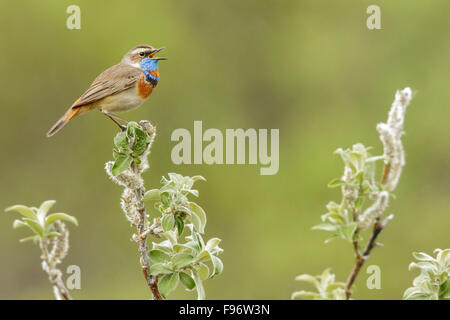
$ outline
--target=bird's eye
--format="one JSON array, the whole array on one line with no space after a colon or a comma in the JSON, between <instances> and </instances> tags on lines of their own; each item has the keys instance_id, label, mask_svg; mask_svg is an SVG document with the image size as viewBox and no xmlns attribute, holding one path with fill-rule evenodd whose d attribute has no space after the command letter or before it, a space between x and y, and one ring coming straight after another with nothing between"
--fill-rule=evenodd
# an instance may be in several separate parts
<instances>
[{"instance_id":1,"label":"bird's eye","mask_svg":"<svg viewBox=\"0 0 450 320\"><path fill-rule=\"evenodd\" d=\"M142 58L143 56L144 58L145 54L144 52L140 52L139 54Z\"/></svg>"}]
</instances>

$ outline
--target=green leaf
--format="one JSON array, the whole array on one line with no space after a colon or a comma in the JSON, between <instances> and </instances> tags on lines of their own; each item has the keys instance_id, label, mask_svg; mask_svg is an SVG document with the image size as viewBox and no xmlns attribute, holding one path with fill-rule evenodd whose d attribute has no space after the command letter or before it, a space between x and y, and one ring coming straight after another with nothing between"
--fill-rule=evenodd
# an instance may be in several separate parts
<instances>
[{"instance_id":1,"label":"green leaf","mask_svg":"<svg viewBox=\"0 0 450 320\"><path fill-rule=\"evenodd\" d=\"M206 297L205 291L204 289L203 282L200 278L199 274L197 272L193 272L193 275L197 290L197 299L200 300L204 300Z\"/></svg>"},{"instance_id":2,"label":"green leaf","mask_svg":"<svg viewBox=\"0 0 450 320\"><path fill-rule=\"evenodd\" d=\"M50 232L45 234L46 238L50 238L49 239L60 236L61 234L58 232L52 231L54 232Z\"/></svg>"},{"instance_id":3,"label":"green leaf","mask_svg":"<svg viewBox=\"0 0 450 320\"><path fill-rule=\"evenodd\" d=\"M45 220L45 227L47 227L51 225L53 223L58 220L62 220L70 222L78 226L78 222L76 218L67 214L63 213L53 213L55 214L50 214Z\"/></svg>"},{"instance_id":4,"label":"green leaf","mask_svg":"<svg viewBox=\"0 0 450 320\"><path fill-rule=\"evenodd\" d=\"M170 256L162 251L161 250L153 249L155 250L151 250L148 255L150 260L155 263L164 262L170 260Z\"/></svg>"},{"instance_id":5,"label":"green leaf","mask_svg":"<svg viewBox=\"0 0 450 320\"><path fill-rule=\"evenodd\" d=\"M413 270L411 269L416 268L432 273L434 275L436 275L438 272L438 268L433 263L429 262L417 262L419 263L412 262L409 266L409 270Z\"/></svg>"},{"instance_id":6,"label":"green leaf","mask_svg":"<svg viewBox=\"0 0 450 320\"><path fill-rule=\"evenodd\" d=\"M162 192L161 195L161 201L164 206L169 207L170 205L170 194L167 192Z\"/></svg>"},{"instance_id":7,"label":"green leaf","mask_svg":"<svg viewBox=\"0 0 450 320\"><path fill-rule=\"evenodd\" d=\"M194 228L196 230L200 232L201 228L202 228L201 221L197 214L191 211L189 212L188 212L190 220L191 221Z\"/></svg>"},{"instance_id":8,"label":"green leaf","mask_svg":"<svg viewBox=\"0 0 450 320\"><path fill-rule=\"evenodd\" d=\"M160 182L162 185L166 185L169 181L168 179L163 176L162 175Z\"/></svg>"},{"instance_id":9,"label":"green leaf","mask_svg":"<svg viewBox=\"0 0 450 320\"><path fill-rule=\"evenodd\" d=\"M192 234L192 238L197 244L200 250L203 249L204 245L204 242L200 234L196 232L193 232Z\"/></svg>"},{"instance_id":10,"label":"green leaf","mask_svg":"<svg viewBox=\"0 0 450 320\"><path fill-rule=\"evenodd\" d=\"M190 178L195 182L198 181L206 181L206 180L203 176L199 175L197 175Z\"/></svg>"},{"instance_id":11,"label":"green leaf","mask_svg":"<svg viewBox=\"0 0 450 320\"><path fill-rule=\"evenodd\" d=\"M5 209L6 212L9 212L14 211L19 213L26 217L33 219L36 219L36 213L30 208L23 205L15 205Z\"/></svg>"},{"instance_id":12,"label":"green leaf","mask_svg":"<svg viewBox=\"0 0 450 320\"><path fill-rule=\"evenodd\" d=\"M199 219L200 223L197 230L201 233L204 233L204 230L207 220L205 211L197 204L194 202L190 202L189 205L193 214L195 214Z\"/></svg>"},{"instance_id":13,"label":"green leaf","mask_svg":"<svg viewBox=\"0 0 450 320\"><path fill-rule=\"evenodd\" d=\"M221 240L222 239L216 238L211 238L211 239L207 241L205 248L205 249L209 251L215 248L220 244Z\"/></svg>"},{"instance_id":14,"label":"green leaf","mask_svg":"<svg viewBox=\"0 0 450 320\"><path fill-rule=\"evenodd\" d=\"M172 173L168 173L169 179L177 185L182 183L183 181L183 176L180 174L174 173L170 172Z\"/></svg>"},{"instance_id":15,"label":"green leaf","mask_svg":"<svg viewBox=\"0 0 450 320\"><path fill-rule=\"evenodd\" d=\"M425 253L421 252L413 252L412 254L414 258L420 261L435 261L435 259L429 255Z\"/></svg>"},{"instance_id":16,"label":"green leaf","mask_svg":"<svg viewBox=\"0 0 450 320\"><path fill-rule=\"evenodd\" d=\"M159 249L167 253L172 253L173 247L171 241L167 240L165 240L159 243L153 242L152 243L154 249Z\"/></svg>"},{"instance_id":17,"label":"green leaf","mask_svg":"<svg viewBox=\"0 0 450 320\"><path fill-rule=\"evenodd\" d=\"M353 235L357 227L357 223L355 222L353 222L346 225L342 225L340 228L340 232L343 238L344 239L350 242L354 241L353 240Z\"/></svg>"},{"instance_id":18,"label":"green leaf","mask_svg":"<svg viewBox=\"0 0 450 320\"><path fill-rule=\"evenodd\" d=\"M340 179L336 178L337 179L334 179L328 183L328 187L331 188L333 188L341 186L346 183Z\"/></svg>"},{"instance_id":19,"label":"green leaf","mask_svg":"<svg viewBox=\"0 0 450 320\"><path fill-rule=\"evenodd\" d=\"M113 166L111 171L114 176L116 176L123 172L124 171L129 168L133 160L134 159L130 156L125 154L119 154L116 159Z\"/></svg>"},{"instance_id":20,"label":"green leaf","mask_svg":"<svg viewBox=\"0 0 450 320\"><path fill-rule=\"evenodd\" d=\"M201 248L200 247L197 243L196 241L190 241L185 244L186 246L187 247L191 249L195 254L198 254Z\"/></svg>"},{"instance_id":21,"label":"green leaf","mask_svg":"<svg viewBox=\"0 0 450 320\"><path fill-rule=\"evenodd\" d=\"M35 220L27 218L23 218L23 221L37 234L42 237L44 232L44 230L42 226Z\"/></svg>"},{"instance_id":22,"label":"green leaf","mask_svg":"<svg viewBox=\"0 0 450 320\"><path fill-rule=\"evenodd\" d=\"M175 244L173 247L175 253L181 253L179 252L189 253L193 255L195 254L196 256L196 253L194 249L190 247L185 244Z\"/></svg>"},{"instance_id":23,"label":"green leaf","mask_svg":"<svg viewBox=\"0 0 450 320\"><path fill-rule=\"evenodd\" d=\"M404 293L403 299L408 300L431 300L432 298L430 294L420 291L419 289L415 287L410 287L412 288L408 288Z\"/></svg>"},{"instance_id":24,"label":"green leaf","mask_svg":"<svg viewBox=\"0 0 450 320\"><path fill-rule=\"evenodd\" d=\"M196 197L199 197L199 193L198 190L192 189L190 190L187 191Z\"/></svg>"},{"instance_id":25,"label":"green leaf","mask_svg":"<svg viewBox=\"0 0 450 320\"><path fill-rule=\"evenodd\" d=\"M185 253L178 253L172 257L172 262L175 270L177 270L186 266L190 264L194 261L194 257L192 255Z\"/></svg>"},{"instance_id":26,"label":"green leaf","mask_svg":"<svg viewBox=\"0 0 450 320\"><path fill-rule=\"evenodd\" d=\"M223 271L223 265L222 261L218 257L212 256L211 255L211 260L213 264L214 270L212 276L211 274L211 278L212 278L217 275L221 274Z\"/></svg>"},{"instance_id":27,"label":"green leaf","mask_svg":"<svg viewBox=\"0 0 450 320\"><path fill-rule=\"evenodd\" d=\"M335 231L339 229L339 226L334 224L328 223L322 223L312 227L313 230L318 230L331 231Z\"/></svg>"},{"instance_id":28,"label":"green leaf","mask_svg":"<svg viewBox=\"0 0 450 320\"><path fill-rule=\"evenodd\" d=\"M448 298L450 294L450 280L447 279L447 280L442 283L441 284L439 290L439 299L443 300Z\"/></svg>"},{"instance_id":29,"label":"green leaf","mask_svg":"<svg viewBox=\"0 0 450 320\"><path fill-rule=\"evenodd\" d=\"M135 134L135 133L136 128L139 128L139 126L136 122L132 121L131 121L127 123L127 128L126 132L127 136L133 140L134 140Z\"/></svg>"},{"instance_id":30,"label":"green leaf","mask_svg":"<svg viewBox=\"0 0 450 320\"><path fill-rule=\"evenodd\" d=\"M327 244L333 241L342 238L338 235L340 234L334 234L323 242L326 244Z\"/></svg>"},{"instance_id":31,"label":"green leaf","mask_svg":"<svg viewBox=\"0 0 450 320\"><path fill-rule=\"evenodd\" d=\"M203 262L207 261L211 259L211 255L209 251L205 250L204 250L199 254L197 255L196 260L198 262Z\"/></svg>"},{"instance_id":32,"label":"green leaf","mask_svg":"<svg viewBox=\"0 0 450 320\"><path fill-rule=\"evenodd\" d=\"M164 298L167 298L169 294L175 290L178 285L179 281L179 274L177 273L170 273L172 274L167 274L162 277L159 281L158 283L158 287L159 291Z\"/></svg>"},{"instance_id":33,"label":"green leaf","mask_svg":"<svg viewBox=\"0 0 450 320\"><path fill-rule=\"evenodd\" d=\"M24 226L29 227L27 223L26 223L21 220L17 219L13 221L13 226L12 224L13 229L18 229L16 228L22 227ZM32 229L31 229L31 230L35 231Z\"/></svg>"},{"instance_id":34,"label":"green leaf","mask_svg":"<svg viewBox=\"0 0 450 320\"><path fill-rule=\"evenodd\" d=\"M301 290L303 291L299 291L295 292L291 295L291 299L299 299L297 298L309 300L314 300L319 298L319 294L318 293L305 291Z\"/></svg>"},{"instance_id":35,"label":"green leaf","mask_svg":"<svg viewBox=\"0 0 450 320\"><path fill-rule=\"evenodd\" d=\"M169 231L168 231L163 234L171 243L172 247L179 242L178 241L176 234L176 232L175 230L171 230Z\"/></svg>"},{"instance_id":36,"label":"green leaf","mask_svg":"<svg viewBox=\"0 0 450 320\"><path fill-rule=\"evenodd\" d=\"M26 237L19 240L20 243L28 242L29 241L33 241L34 243L38 243L36 242L41 238L37 235L33 235L33 236Z\"/></svg>"},{"instance_id":37,"label":"green leaf","mask_svg":"<svg viewBox=\"0 0 450 320\"><path fill-rule=\"evenodd\" d=\"M173 214L170 214L170 213L163 216L161 224L164 231L165 232L169 231L173 229L175 225L175 219L173 215Z\"/></svg>"},{"instance_id":38,"label":"green leaf","mask_svg":"<svg viewBox=\"0 0 450 320\"><path fill-rule=\"evenodd\" d=\"M181 272L179 273L180 277L180 280L183 285L184 285L186 289L190 290L194 289L196 285L194 279L189 275L183 272Z\"/></svg>"},{"instance_id":39,"label":"green leaf","mask_svg":"<svg viewBox=\"0 0 450 320\"><path fill-rule=\"evenodd\" d=\"M317 278L314 276L307 274L303 274L296 277L295 280L300 281L302 281L307 282L312 284L316 287L320 286L319 285L319 282Z\"/></svg>"},{"instance_id":40,"label":"green leaf","mask_svg":"<svg viewBox=\"0 0 450 320\"><path fill-rule=\"evenodd\" d=\"M38 212L39 212L38 216L41 215L44 217L46 216L48 212L51 208L56 202L55 200L49 200L45 201L41 204L39 209Z\"/></svg>"},{"instance_id":41,"label":"green leaf","mask_svg":"<svg viewBox=\"0 0 450 320\"><path fill-rule=\"evenodd\" d=\"M115 136L114 141L114 143L116 147L124 149L128 149L128 140L126 132L120 132Z\"/></svg>"},{"instance_id":42,"label":"green leaf","mask_svg":"<svg viewBox=\"0 0 450 320\"><path fill-rule=\"evenodd\" d=\"M149 274L155 276L163 274L168 274L173 272L171 269L164 264L162 263L156 263L150 266Z\"/></svg>"},{"instance_id":43,"label":"green leaf","mask_svg":"<svg viewBox=\"0 0 450 320\"><path fill-rule=\"evenodd\" d=\"M331 292L339 288L345 288L345 285L347 284L340 282L336 282L329 284L326 291Z\"/></svg>"},{"instance_id":44,"label":"green leaf","mask_svg":"<svg viewBox=\"0 0 450 320\"><path fill-rule=\"evenodd\" d=\"M209 278L210 272L208 266L202 263L199 263L196 269L197 269L198 274L201 280L205 280Z\"/></svg>"},{"instance_id":45,"label":"green leaf","mask_svg":"<svg viewBox=\"0 0 450 320\"><path fill-rule=\"evenodd\" d=\"M137 164L140 164L141 163L141 159L138 157L133 157L133 161Z\"/></svg>"},{"instance_id":46,"label":"green leaf","mask_svg":"<svg viewBox=\"0 0 450 320\"><path fill-rule=\"evenodd\" d=\"M184 228L184 223L183 219L179 216L178 215L175 219L175 222L177 226L178 234L180 237L182 233Z\"/></svg>"},{"instance_id":47,"label":"green leaf","mask_svg":"<svg viewBox=\"0 0 450 320\"><path fill-rule=\"evenodd\" d=\"M147 133L143 131L140 129L136 129L135 132L135 142L133 146L133 153L137 155L138 156L142 155L146 150L148 145Z\"/></svg>"},{"instance_id":48,"label":"green leaf","mask_svg":"<svg viewBox=\"0 0 450 320\"><path fill-rule=\"evenodd\" d=\"M153 189L146 192L143 198L143 201L160 201L161 197L161 194L159 189Z\"/></svg>"},{"instance_id":49,"label":"green leaf","mask_svg":"<svg viewBox=\"0 0 450 320\"><path fill-rule=\"evenodd\" d=\"M364 202L364 198L363 197L359 197L355 200L354 204L354 208L357 210L361 208Z\"/></svg>"}]
</instances>

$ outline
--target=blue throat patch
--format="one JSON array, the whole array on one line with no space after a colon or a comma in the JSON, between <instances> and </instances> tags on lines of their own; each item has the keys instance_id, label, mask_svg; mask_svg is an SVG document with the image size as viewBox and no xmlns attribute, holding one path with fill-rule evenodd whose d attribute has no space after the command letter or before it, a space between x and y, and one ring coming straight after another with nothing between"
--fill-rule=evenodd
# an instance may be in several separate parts
<instances>
[{"instance_id":1,"label":"blue throat patch","mask_svg":"<svg viewBox=\"0 0 450 320\"><path fill-rule=\"evenodd\" d=\"M158 69L158 60L151 59L147 58L146 58L141 61L140 65L146 76L148 82L149 81L154 80L159 81L159 76L157 77L148 72L151 71L153 71Z\"/></svg>"}]
</instances>

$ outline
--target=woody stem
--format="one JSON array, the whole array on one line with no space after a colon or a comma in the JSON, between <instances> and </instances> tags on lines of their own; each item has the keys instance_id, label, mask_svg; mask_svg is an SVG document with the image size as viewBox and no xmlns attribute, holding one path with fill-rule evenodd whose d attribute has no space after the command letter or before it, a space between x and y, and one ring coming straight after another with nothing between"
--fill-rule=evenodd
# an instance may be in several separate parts
<instances>
[{"instance_id":1,"label":"woody stem","mask_svg":"<svg viewBox=\"0 0 450 320\"><path fill-rule=\"evenodd\" d=\"M137 199L136 206L137 211L138 215L138 220L136 225L137 231L137 238L138 248L140 256L140 261L142 269L143 274L147 284L151 291L153 296L153 300L162 300L162 297L159 292L157 284L159 279L155 276L150 275L150 265L148 257L148 251L147 242L146 242L148 234L145 229L146 216L145 207L142 199L144 195L145 191L145 187L141 187L134 190L136 199ZM133 164L131 169L136 170L136 168Z\"/></svg>"},{"instance_id":2,"label":"woody stem","mask_svg":"<svg viewBox=\"0 0 450 320\"><path fill-rule=\"evenodd\" d=\"M379 217L377 217L374 222L372 234L365 248L363 253L361 253L360 248L359 240L357 240L360 230L359 228L356 229L354 235L355 240L353 241L353 245L355 253L355 264L350 274L347 279L346 283L345 288L346 299L349 300L352 294L351 288L355 281L361 269L365 262L369 257L372 250L376 245L376 240L379 235L389 220L389 217L381 222ZM382 174L381 180L381 184L385 184L390 170L390 163L385 163Z\"/></svg>"}]
</instances>

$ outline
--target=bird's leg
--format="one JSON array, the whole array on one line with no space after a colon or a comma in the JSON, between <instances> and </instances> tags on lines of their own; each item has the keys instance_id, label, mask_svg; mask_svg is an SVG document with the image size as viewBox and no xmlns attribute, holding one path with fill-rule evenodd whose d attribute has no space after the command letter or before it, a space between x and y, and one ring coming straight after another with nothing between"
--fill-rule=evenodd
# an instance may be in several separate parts
<instances>
[{"instance_id":1,"label":"bird's leg","mask_svg":"<svg viewBox=\"0 0 450 320\"><path fill-rule=\"evenodd\" d=\"M125 120L111 114L107 112L103 111L101 112L110 119L117 125L118 125L121 130L121 131L125 131L127 127L121 124L116 120L117 118L124 121L129 122Z\"/></svg>"},{"instance_id":2,"label":"bird's leg","mask_svg":"<svg viewBox=\"0 0 450 320\"><path fill-rule=\"evenodd\" d=\"M129 120L124 119L116 115L109 113L108 113L110 117L111 117L117 120L122 121L126 123L130 122L129 121Z\"/></svg>"}]
</instances>

